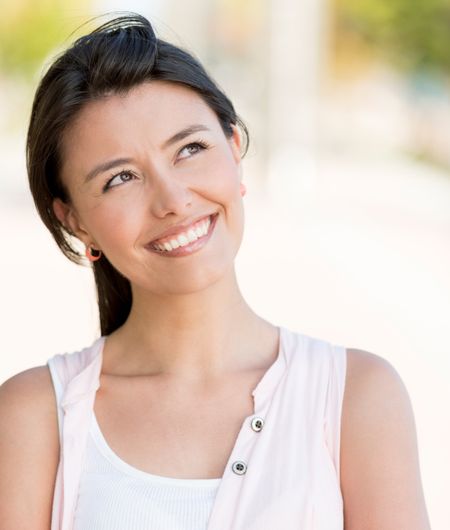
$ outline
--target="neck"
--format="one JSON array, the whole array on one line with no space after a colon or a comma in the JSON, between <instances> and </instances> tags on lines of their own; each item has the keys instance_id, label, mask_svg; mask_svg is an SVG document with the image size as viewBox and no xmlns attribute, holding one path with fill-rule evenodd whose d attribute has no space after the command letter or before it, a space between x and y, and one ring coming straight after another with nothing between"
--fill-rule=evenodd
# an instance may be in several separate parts
<instances>
[{"instance_id":1,"label":"neck","mask_svg":"<svg viewBox=\"0 0 450 530\"><path fill-rule=\"evenodd\" d=\"M272 342L276 328L253 312L241 295L234 270L215 283L200 291L182 295L158 295L133 288L133 302L130 314L124 325L108 337L108 358L105 351L105 370L123 375L143 374L179 376L191 380L211 379L238 370L244 370L263 361L267 354L263 345Z\"/></svg>"}]
</instances>

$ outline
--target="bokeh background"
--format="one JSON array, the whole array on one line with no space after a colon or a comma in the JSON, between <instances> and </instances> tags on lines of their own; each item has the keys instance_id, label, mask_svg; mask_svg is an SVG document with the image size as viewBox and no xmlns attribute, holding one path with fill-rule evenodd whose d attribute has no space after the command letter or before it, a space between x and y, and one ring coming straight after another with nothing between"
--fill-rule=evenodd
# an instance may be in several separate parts
<instances>
[{"instance_id":1,"label":"bokeh background","mask_svg":"<svg viewBox=\"0 0 450 530\"><path fill-rule=\"evenodd\" d=\"M56 352L74 351L88 345L100 332L90 268L75 266L63 257L37 216L28 188L25 166L25 137L34 89L50 60L79 34L105 20L101 19L77 29L95 15L127 9L149 16L159 36L193 51L225 90L251 131L251 145L243 166L247 185L245 236L236 264L242 290L253 309L267 319L310 335L376 353L392 362L407 386L415 413L423 483L433 530L450 529L450 277L450 5L447 0L157 0L116 2L109 0L2 0L0 24L0 173L1 295L0 316L2 340L0 382L20 371L43 363Z\"/></svg>"}]
</instances>

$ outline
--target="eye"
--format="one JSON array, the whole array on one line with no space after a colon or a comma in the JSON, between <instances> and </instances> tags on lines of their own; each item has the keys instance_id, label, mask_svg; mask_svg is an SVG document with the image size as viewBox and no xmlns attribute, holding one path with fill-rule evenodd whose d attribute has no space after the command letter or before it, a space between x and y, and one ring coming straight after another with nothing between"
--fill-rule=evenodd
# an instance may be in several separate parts
<instances>
[{"instance_id":1,"label":"eye","mask_svg":"<svg viewBox=\"0 0 450 530\"><path fill-rule=\"evenodd\" d=\"M131 171L127 170L122 170L121 172L114 175L107 181L103 188L103 191L106 191L112 187L116 187L121 185L125 182L132 180L135 176Z\"/></svg>"},{"instance_id":2,"label":"eye","mask_svg":"<svg viewBox=\"0 0 450 530\"><path fill-rule=\"evenodd\" d=\"M208 143L202 140L200 140L195 142L188 144L181 149L179 153L180 154L184 152L182 151L186 151L190 152L190 156L183 156L181 157L182 159L187 158L189 158L194 155L201 151L209 148L210 146Z\"/></svg>"}]
</instances>

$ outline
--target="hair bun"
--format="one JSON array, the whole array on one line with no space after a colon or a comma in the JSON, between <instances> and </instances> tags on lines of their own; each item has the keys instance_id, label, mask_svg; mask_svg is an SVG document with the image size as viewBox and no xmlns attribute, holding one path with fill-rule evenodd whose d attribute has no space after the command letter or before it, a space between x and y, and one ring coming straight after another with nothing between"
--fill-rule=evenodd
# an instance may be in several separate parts
<instances>
[{"instance_id":1,"label":"hair bun","mask_svg":"<svg viewBox=\"0 0 450 530\"><path fill-rule=\"evenodd\" d=\"M157 53L157 38L151 23L144 16L133 13L129 13L108 21L96 28L88 34L81 37L76 40L69 51L69 55L76 56L76 62L80 63L80 52L85 56L86 73L88 73L88 84L100 88L104 79L104 90L108 91L112 80L123 86L131 86L153 69ZM132 68L126 69L125 64L133 64ZM86 54L82 53L82 49L86 49ZM136 64L140 64L140 68L136 68Z\"/></svg>"}]
</instances>

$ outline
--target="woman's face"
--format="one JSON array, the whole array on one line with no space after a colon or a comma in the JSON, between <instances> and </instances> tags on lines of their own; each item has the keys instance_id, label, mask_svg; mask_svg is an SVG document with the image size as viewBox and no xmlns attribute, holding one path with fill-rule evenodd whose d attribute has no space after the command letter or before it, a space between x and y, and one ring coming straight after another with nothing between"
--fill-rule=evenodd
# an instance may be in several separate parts
<instances>
[{"instance_id":1,"label":"woman's face","mask_svg":"<svg viewBox=\"0 0 450 530\"><path fill-rule=\"evenodd\" d=\"M61 177L69 192L71 203L66 205L59 199L54 200L54 210L59 219L74 232L83 243L100 249L117 270L130 280L134 289L142 289L161 294L190 292L206 287L229 271L242 240L244 215L240 186L240 137L236 126L232 138L226 138L215 114L195 92L183 86L160 81L140 84L125 95L113 95L88 103L65 132L61 148L62 162ZM175 240L185 242L180 235L174 234L160 240L164 233L180 224L187 225L198 219L205 219L217 213L206 236L198 239L193 250L179 256L181 246L173 252L153 249L153 243L159 238L161 244ZM191 126L202 130L180 133ZM189 228L180 231L189 236Z\"/></svg>"}]
</instances>

